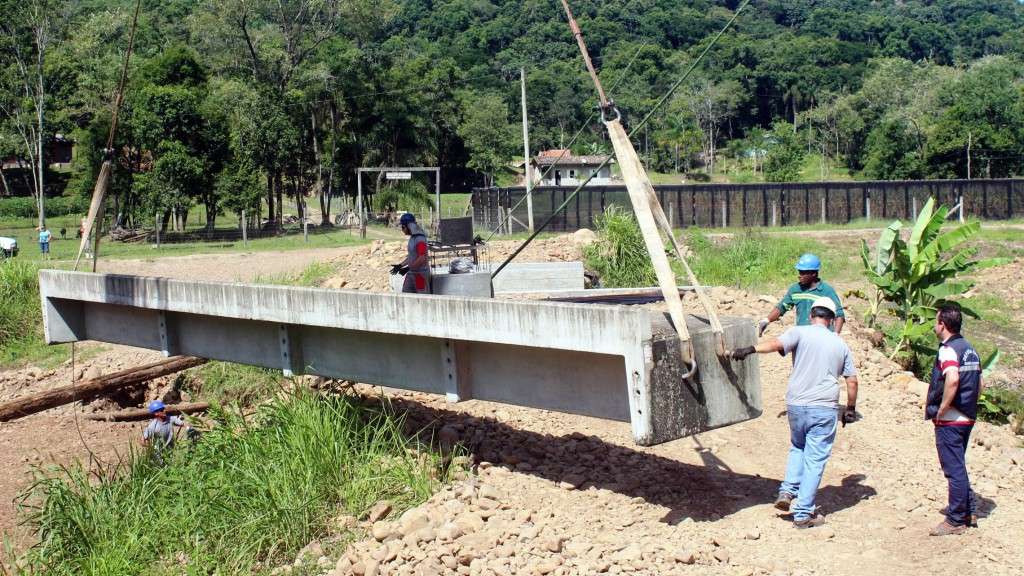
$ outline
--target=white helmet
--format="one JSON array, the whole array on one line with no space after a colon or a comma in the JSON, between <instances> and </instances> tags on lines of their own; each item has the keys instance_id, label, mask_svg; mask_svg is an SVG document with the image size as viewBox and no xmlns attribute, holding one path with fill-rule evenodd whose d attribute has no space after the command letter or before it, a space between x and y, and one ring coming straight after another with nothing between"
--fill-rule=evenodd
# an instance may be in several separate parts
<instances>
[{"instance_id":1,"label":"white helmet","mask_svg":"<svg viewBox=\"0 0 1024 576\"><path fill-rule=\"evenodd\" d=\"M836 307L834 302L831 298L827 297L820 297L812 302L811 308L821 307L831 311L834 316L836 313Z\"/></svg>"}]
</instances>

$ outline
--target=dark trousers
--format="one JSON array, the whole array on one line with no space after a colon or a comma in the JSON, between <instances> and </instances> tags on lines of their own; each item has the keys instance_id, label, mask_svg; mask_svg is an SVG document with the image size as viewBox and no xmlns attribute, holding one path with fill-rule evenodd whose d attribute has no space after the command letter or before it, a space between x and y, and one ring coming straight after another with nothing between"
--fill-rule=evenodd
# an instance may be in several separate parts
<instances>
[{"instance_id":1,"label":"dark trousers","mask_svg":"<svg viewBox=\"0 0 1024 576\"><path fill-rule=\"evenodd\" d=\"M948 503L946 515L948 523L955 526L967 525L970 521L969 517L973 512L973 494L971 489L966 467L965 457L969 439L973 426L935 426L936 446L941 467L948 482Z\"/></svg>"}]
</instances>

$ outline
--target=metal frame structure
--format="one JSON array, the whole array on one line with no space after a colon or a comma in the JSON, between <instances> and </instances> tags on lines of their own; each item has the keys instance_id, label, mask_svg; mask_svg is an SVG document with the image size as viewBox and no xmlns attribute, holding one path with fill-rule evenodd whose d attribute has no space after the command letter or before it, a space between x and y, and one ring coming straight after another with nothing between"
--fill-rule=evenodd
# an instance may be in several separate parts
<instances>
[{"instance_id":1,"label":"metal frame structure","mask_svg":"<svg viewBox=\"0 0 1024 576\"><path fill-rule=\"evenodd\" d=\"M362 222L364 210L361 174L368 172L435 172L435 209L437 210L439 219L441 206L440 201L440 167L364 167L356 169L357 175L357 204L358 216Z\"/></svg>"}]
</instances>

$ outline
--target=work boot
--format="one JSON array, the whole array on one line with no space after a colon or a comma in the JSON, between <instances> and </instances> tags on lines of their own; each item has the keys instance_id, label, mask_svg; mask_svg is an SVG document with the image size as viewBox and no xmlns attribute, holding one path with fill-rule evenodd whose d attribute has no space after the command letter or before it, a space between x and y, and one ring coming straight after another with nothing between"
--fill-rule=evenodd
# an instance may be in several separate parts
<instances>
[{"instance_id":1,"label":"work boot","mask_svg":"<svg viewBox=\"0 0 1024 576\"><path fill-rule=\"evenodd\" d=\"M805 529L819 527L826 523L825 517L819 514L815 514L807 518L793 521L794 527L798 529Z\"/></svg>"},{"instance_id":2,"label":"work boot","mask_svg":"<svg viewBox=\"0 0 1024 576\"><path fill-rule=\"evenodd\" d=\"M775 508L784 512L789 512L792 501L796 498L793 494L784 492L780 492L774 503Z\"/></svg>"},{"instance_id":3,"label":"work boot","mask_svg":"<svg viewBox=\"0 0 1024 576\"><path fill-rule=\"evenodd\" d=\"M930 536L935 536L958 535L963 534L966 530L967 526L955 526L946 521L944 521L930 531Z\"/></svg>"},{"instance_id":4,"label":"work boot","mask_svg":"<svg viewBox=\"0 0 1024 576\"><path fill-rule=\"evenodd\" d=\"M967 526L973 528L978 528L978 516L975 512L968 515ZM939 511L943 516L947 516L948 507L944 507Z\"/></svg>"}]
</instances>

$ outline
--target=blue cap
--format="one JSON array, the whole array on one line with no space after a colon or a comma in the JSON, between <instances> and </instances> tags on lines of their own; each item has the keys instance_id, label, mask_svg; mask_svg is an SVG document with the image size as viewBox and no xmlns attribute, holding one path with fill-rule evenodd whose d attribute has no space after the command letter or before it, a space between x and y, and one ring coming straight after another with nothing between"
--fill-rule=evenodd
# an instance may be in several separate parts
<instances>
[{"instance_id":1,"label":"blue cap","mask_svg":"<svg viewBox=\"0 0 1024 576\"><path fill-rule=\"evenodd\" d=\"M147 406L148 411L152 414L161 411L165 409L166 407L164 402L160 400L154 400L149 402Z\"/></svg>"},{"instance_id":2,"label":"blue cap","mask_svg":"<svg viewBox=\"0 0 1024 576\"><path fill-rule=\"evenodd\" d=\"M415 216L409 212L402 214L399 221L400 225L407 225L416 222Z\"/></svg>"},{"instance_id":3,"label":"blue cap","mask_svg":"<svg viewBox=\"0 0 1024 576\"><path fill-rule=\"evenodd\" d=\"M821 262L818 256L806 252L805 254L801 255L795 266L796 270L801 271L816 271L820 270Z\"/></svg>"}]
</instances>

